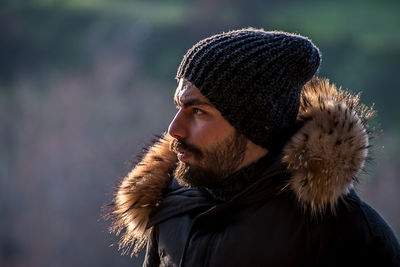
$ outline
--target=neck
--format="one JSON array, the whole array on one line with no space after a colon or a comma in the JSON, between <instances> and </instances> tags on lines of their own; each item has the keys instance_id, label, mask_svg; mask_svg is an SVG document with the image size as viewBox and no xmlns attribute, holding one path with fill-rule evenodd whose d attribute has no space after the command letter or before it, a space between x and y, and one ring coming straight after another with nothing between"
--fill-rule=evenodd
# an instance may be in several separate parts
<instances>
[{"instance_id":1,"label":"neck","mask_svg":"<svg viewBox=\"0 0 400 267\"><path fill-rule=\"evenodd\" d=\"M227 201L231 199L235 196L260 179L263 178L268 171L277 169L280 165L280 160L279 155L268 153L265 156L260 158L256 161L244 167L233 173L229 176L222 180L210 185L200 187L212 195L214 199L222 202Z\"/></svg>"},{"instance_id":2,"label":"neck","mask_svg":"<svg viewBox=\"0 0 400 267\"><path fill-rule=\"evenodd\" d=\"M247 140L245 156L242 162L238 167L236 170L236 171L249 165L257 161L261 158L265 156L268 152L268 150L260 146L253 143L252 141L248 140Z\"/></svg>"}]
</instances>

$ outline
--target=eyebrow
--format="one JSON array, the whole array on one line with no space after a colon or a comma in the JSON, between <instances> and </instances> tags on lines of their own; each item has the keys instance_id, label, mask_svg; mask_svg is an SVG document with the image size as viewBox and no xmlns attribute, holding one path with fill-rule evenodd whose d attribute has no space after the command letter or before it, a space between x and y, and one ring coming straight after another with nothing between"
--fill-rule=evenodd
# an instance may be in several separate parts
<instances>
[{"instance_id":1,"label":"eyebrow","mask_svg":"<svg viewBox=\"0 0 400 267\"><path fill-rule=\"evenodd\" d=\"M176 98L174 99L174 103L178 106L183 106L185 108L187 107L196 105L197 106L206 106L213 107L213 105L212 104L194 97L195 98L191 98L185 99L182 101L181 100L182 105L179 104Z\"/></svg>"}]
</instances>

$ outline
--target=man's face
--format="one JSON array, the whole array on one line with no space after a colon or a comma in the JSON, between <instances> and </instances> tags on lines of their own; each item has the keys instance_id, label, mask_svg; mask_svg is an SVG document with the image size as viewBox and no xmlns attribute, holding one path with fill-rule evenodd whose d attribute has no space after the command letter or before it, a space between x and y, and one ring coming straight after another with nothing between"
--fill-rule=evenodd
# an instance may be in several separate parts
<instances>
[{"instance_id":1,"label":"man's face","mask_svg":"<svg viewBox=\"0 0 400 267\"><path fill-rule=\"evenodd\" d=\"M216 182L224 178L239 168L245 156L247 142L247 138L240 134L223 118L221 114L197 88L188 81L181 79L175 94L175 101L178 111L171 123L169 127L169 133L174 139L171 145L171 149L176 152L179 162L174 174L176 179L183 185L188 186L206 186Z\"/></svg>"}]
</instances>

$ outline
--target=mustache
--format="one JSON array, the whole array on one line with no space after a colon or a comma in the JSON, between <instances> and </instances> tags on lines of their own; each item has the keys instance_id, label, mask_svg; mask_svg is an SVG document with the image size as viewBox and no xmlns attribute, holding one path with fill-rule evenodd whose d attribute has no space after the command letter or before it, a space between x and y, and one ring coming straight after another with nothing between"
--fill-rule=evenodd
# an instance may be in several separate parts
<instances>
[{"instance_id":1,"label":"mustache","mask_svg":"<svg viewBox=\"0 0 400 267\"><path fill-rule=\"evenodd\" d=\"M170 143L170 150L175 153L176 153L177 155L180 150L184 150L189 152L196 156L201 156L202 154L201 150L195 146L193 145L188 144L184 141L180 139L173 139Z\"/></svg>"}]
</instances>

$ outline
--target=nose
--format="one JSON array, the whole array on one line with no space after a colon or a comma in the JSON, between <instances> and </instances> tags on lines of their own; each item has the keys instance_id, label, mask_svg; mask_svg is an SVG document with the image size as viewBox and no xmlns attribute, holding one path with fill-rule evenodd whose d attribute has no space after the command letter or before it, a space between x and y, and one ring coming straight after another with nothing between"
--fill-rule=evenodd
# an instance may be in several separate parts
<instances>
[{"instance_id":1,"label":"nose","mask_svg":"<svg viewBox=\"0 0 400 267\"><path fill-rule=\"evenodd\" d=\"M178 139L183 139L187 137L187 131L184 119L184 114L182 114L182 110L179 110L176 114L174 118L171 122L168 128L168 132L173 138Z\"/></svg>"}]
</instances>

